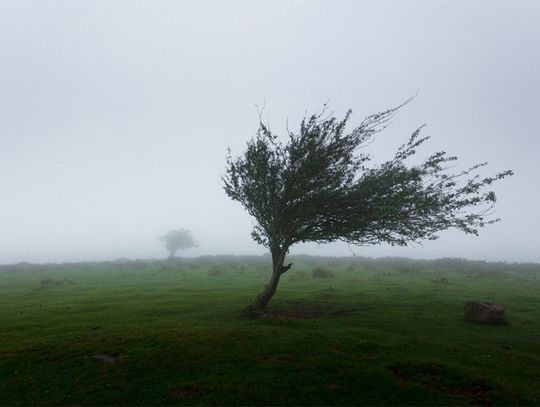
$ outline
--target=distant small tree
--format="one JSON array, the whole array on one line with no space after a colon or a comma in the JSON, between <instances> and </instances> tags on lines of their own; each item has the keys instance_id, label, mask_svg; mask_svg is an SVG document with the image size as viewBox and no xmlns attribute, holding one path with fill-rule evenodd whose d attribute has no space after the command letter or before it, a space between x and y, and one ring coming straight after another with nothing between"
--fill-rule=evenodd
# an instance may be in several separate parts
<instances>
[{"instance_id":1,"label":"distant small tree","mask_svg":"<svg viewBox=\"0 0 540 407\"><path fill-rule=\"evenodd\" d=\"M192 236L190 231L185 229L179 229L177 230L172 230L163 235L159 239L169 253L169 257L174 258L177 251L186 249L194 247L197 247L197 244Z\"/></svg>"},{"instance_id":2,"label":"distant small tree","mask_svg":"<svg viewBox=\"0 0 540 407\"><path fill-rule=\"evenodd\" d=\"M425 239L435 240L439 231L454 228L469 234L477 234L480 227L499 221L489 216L496 200L495 192L483 190L494 182L512 174L510 170L485 178L470 174L487 163L482 163L456 173L449 172L457 158L442 151L432 154L420 163L414 164L407 161L429 137L420 137L421 127L414 131L407 142L399 148L392 159L379 165L368 166L371 156L360 149L373 141L373 136L385 128L401 106L368 116L348 134L344 130L352 112L350 110L342 120L325 116L325 112L303 118L298 134L289 131L287 143L283 143L261 121L256 137L249 141L245 153L234 159L229 151L223 182L226 194L232 199L240 202L256 222L252 234L254 240L268 248L272 254L273 271L270 281L246 311L253 313L262 313L275 292L281 275L290 269L293 264L283 265L290 246L302 242L324 243L341 241L357 245L369 245L383 242L402 246Z\"/></svg>"}]
</instances>

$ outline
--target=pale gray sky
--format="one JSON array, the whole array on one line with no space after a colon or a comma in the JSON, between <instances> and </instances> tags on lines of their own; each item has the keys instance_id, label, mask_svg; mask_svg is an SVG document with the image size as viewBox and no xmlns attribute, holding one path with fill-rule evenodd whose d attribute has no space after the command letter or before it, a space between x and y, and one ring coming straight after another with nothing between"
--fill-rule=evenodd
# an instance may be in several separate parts
<instances>
[{"instance_id":1,"label":"pale gray sky","mask_svg":"<svg viewBox=\"0 0 540 407\"><path fill-rule=\"evenodd\" d=\"M255 134L258 118L254 103L266 104L265 112L275 133L284 133L286 118L294 129L305 112L317 111L326 100L338 116L353 108L352 125L368 114L394 106L419 91L418 97L406 107L372 146L376 159L388 158L416 127L427 122L424 134L432 137L423 154L443 149L459 157L462 168L480 161L489 161L485 174L511 168L517 175L496 185L499 200L495 213L503 221L483 230L479 238L444 231L439 240L414 248L369 247L353 249L360 255L393 255L429 258L446 256L509 261L540 261L537 233L540 227L537 211L540 181L540 79L540 1L386 1L258 0L240 1L48 1L0 0L0 263L91 260L166 256L156 237L172 228L190 228L201 244L185 254L256 254L265 252L250 239L252 221L240 206L227 198L220 185L227 147L240 154L247 140ZM292 252L335 255L351 254L344 244L296 246Z\"/></svg>"}]
</instances>

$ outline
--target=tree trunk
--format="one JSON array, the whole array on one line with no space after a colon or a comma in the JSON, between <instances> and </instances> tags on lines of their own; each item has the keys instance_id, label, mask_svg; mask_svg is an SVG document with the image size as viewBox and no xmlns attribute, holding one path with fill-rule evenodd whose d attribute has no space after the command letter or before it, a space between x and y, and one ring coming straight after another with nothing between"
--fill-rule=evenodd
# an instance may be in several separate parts
<instances>
[{"instance_id":1,"label":"tree trunk","mask_svg":"<svg viewBox=\"0 0 540 407\"><path fill-rule=\"evenodd\" d=\"M290 269L292 265L292 262L286 266L283 265L287 250L280 249L272 250L273 272L269 282L261 293L259 293L253 303L244 309L244 311L247 315L254 316L263 314L266 310L266 306L275 293L281 275Z\"/></svg>"}]
</instances>

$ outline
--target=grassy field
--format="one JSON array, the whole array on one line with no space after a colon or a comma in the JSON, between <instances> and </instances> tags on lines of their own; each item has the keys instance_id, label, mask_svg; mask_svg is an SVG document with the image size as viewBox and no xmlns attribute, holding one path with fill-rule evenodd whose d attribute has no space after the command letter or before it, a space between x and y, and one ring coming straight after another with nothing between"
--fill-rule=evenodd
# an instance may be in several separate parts
<instances>
[{"instance_id":1,"label":"grassy field","mask_svg":"<svg viewBox=\"0 0 540 407\"><path fill-rule=\"evenodd\" d=\"M51 405L270 404L333 405L337 404L402 405L540 405L540 265L513 265L452 260L438 261L350 258L313 258L302 256L293 258L294 266L282 279L267 316L253 320L241 316L241 311L269 279L269 258L250 257L208 257L174 262L128 261L35 266L24 264L0 267L0 405ZM463 321L463 305L469 299L490 300L504 305L511 324L504 326L473 325Z\"/></svg>"}]
</instances>

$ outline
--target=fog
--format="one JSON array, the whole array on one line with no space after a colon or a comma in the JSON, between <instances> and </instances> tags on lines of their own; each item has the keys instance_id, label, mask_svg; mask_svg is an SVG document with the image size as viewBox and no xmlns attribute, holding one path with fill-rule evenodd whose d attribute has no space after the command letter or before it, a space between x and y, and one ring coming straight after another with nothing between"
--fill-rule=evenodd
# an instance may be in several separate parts
<instances>
[{"instance_id":1,"label":"fog","mask_svg":"<svg viewBox=\"0 0 540 407\"><path fill-rule=\"evenodd\" d=\"M0 263L68 261L163 257L167 255L157 238L172 228L189 228L200 244L180 255L227 254L263 254L266 250L251 240L252 220L239 204L228 200L220 184L228 146L237 155L257 130L259 119L255 105L264 106L263 116L274 132L285 135L287 122L294 131L304 114L319 110L326 101L337 117L353 108L352 126L367 115L396 105L418 93L370 147L376 162L389 158L417 127L425 123L424 135L431 136L418 155L443 150L458 156L460 169L487 160L482 175L513 168L516 175L493 186L498 196L495 215L503 220L482 230L478 238L453 231L442 232L440 240L406 248L394 248L386 245L350 248L343 244L293 246L292 253L350 255L352 250L361 256L458 257L489 260L540 261L537 238L540 222L536 209L539 196L540 66L540 3L536 1L205 1L1 1L0 7Z\"/></svg>"}]
</instances>

